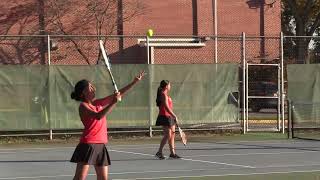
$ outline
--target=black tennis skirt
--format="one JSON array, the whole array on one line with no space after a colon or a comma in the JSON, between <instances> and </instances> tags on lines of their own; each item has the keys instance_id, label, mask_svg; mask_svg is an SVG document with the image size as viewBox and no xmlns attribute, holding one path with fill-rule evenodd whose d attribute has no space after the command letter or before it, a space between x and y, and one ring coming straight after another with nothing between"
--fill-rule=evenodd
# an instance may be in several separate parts
<instances>
[{"instance_id":1,"label":"black tennis skirt","mask_svg":"<svg viewBox=\"0 0 320 180\"><path fill-rule=\"evenodd\" d=\"M79 162L91 165L104 166L112 165L111 164L110 158L105 144L95 144L79 143L76 148L74 152L70 161L71 162L75 163L79 163Z\"/></svg>"},{"instance_id":2,"label":"black tennis skirt","mask_svg":"<svg viewBox=\"0 0 320 180\"><path fill-rule=\"evenodd\" d=\"M169 117L162 115L158 115L156 122L156 126L172 126L176 124L175 118L171 117Z\"/></svg>"}]
</instances>

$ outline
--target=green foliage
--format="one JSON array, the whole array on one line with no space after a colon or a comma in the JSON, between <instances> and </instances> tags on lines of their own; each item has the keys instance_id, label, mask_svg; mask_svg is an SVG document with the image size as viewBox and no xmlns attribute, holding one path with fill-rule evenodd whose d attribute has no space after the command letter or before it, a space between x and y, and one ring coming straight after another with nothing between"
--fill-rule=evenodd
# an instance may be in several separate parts
<instances>
[{"instance_id":1,"label":"green foliage","mask_svg":"<svg viewBox=\"0 0 320 180\"><path fill-rule=\"evenodd\" d=\"M318 35L320 24L320 0L282 0L282 30L285 35L294 36L309 36ZM285 39L284 46L286 47L284 54L287 59L294 59L298 63L303 63L310 62L310 57L314 57L313 52L320 51L315 48L319 48L318 43L319 39L305 38L289 38ZM312 42L313 46L310 46L310 42Z\"/></svg>"}]
</instances>

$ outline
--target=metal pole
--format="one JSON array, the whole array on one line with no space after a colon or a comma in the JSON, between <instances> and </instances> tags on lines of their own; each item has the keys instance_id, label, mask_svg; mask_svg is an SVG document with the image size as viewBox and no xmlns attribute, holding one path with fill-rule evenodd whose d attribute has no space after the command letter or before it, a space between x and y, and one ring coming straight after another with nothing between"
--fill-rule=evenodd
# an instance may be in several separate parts
<instances>
[{"instance_id":1,"label":"metal pole","mask_svg":"<svg viewBox=\"0 0 320 180\"><path fill-rule=\"evenodd\" d=\"M218 20L217 15L217 0L214 0L214 31L215 35L214 33L215 39L215 63L218 63L218 25L217 18Z\"/></svg>"},{"instance_id":2,"label":"metal pole","mask_svg":"<svg viewBox=\"0 0 320 180\"><path fill-rule=\"evenodd\" d=\"M149 42L149 38L147 34L146 38L146 42L147 52L147 63L150 64L151 64L150 59L150 55Z\"/></svg>"},{"instance_id":3,"label":"metal pole","mask_svg":"<svg viewBox=\"0 0 320 180\"><path fill-rule=\"evenodd\" d=\"M280 106L281 106L281 82L282 84L281 79L281 67L280 62L277 67L277 77L278 75L277 83L278 81L277 86L278 90L277 97L277 130L280 131L281 131L281 125L282 125L280 120L281 116L281 112L282 110Z\"/></svg>"},{"instance_id":4,"label":"metal pole","mask_svg":"<svg viewBox=\"0 0 320 180\"><path fill-rule=\"evenodd\" d=\"M152 69L152 64L150 56L150 50L149 41L149 37L147 34L146 39L147 55L147 60L149 72L149 136L151 137L153 136L152 129L152 105L153 103L151 102L152 98L151 99L152 95L152 81L153 79L152 72L153 74Z\"/></svg>"},{"instance_id":5,"label":"metal pole","mask_svg":"<svg viewBox=\"0 0 320 180\"><path fill-rule=\"evenodd\" d=\"M51 39L50 41L50 37L48 34L47 38L47 42L48 58L48 67L51 63L51 50L50 43ZM52 140L53 138L53 133L51 125L51 120L49 117L49 139ZM50 67L49 67L48 68L48 73L50 69ZM47 108L45 108L45 111L47 111ZM50 73L49 74L50 76ZM48 77L49 79L49 76ZM50 99L50 96L49 97Z\"/></svg>"},{"instance_id":6,"label":"metal pole","mask_svg":"<svg viewBox=\"0 0 320 180\"><path fill-rule=\"evenodd\" d=\"M246 64L246 77L245 81L246 80L245 82L246 96L245 95L246 108L245 107L246 111L246 129L248 132L249 126L249 114L248 116L249 103L248 104L249 97L248 99L249 93L248 94L249 89L248 85L249 79L248 75L249 73L249 66L247 62Z\"/></svg>"},{"instance_id":7,"label":"metal pole","mask_svg":"<svg viewBox=\"0 0 320 180\"><path fill-rule=\"evenodd\" d=\"M48 56L48 65L52 64L51 63L51 51L50 48L51 50L50 45L50 40L51 42L50 37L51 36L47 35L47 42L48 40L47 44Z\"/></svg>"},{"instance_id":8,"label":"metal pole","mask_svg":"<svg viewBox=\"0 0 320 180\"><path fill-rule=\"evenodd\" d=\"M284 49L283 50L284 46L284 37L282 31L281 34L281 42L280 40L281 46L280 45L281 49L281 60L280 58L281 62L281 104L282 120L282 130L283 134L285 130L284 125L285 127L284 111L284 100L285 96L284 83L284 51L283 53Z\"/></svg>"},{"instance_id":9,"label":"metal pole","mask_svg":"<svg viewBox=\"0 0 320 180\"><path fill-rule=\"evenodd\" d=\"M246 122L247 124L246 117L246 90L245 86L246 78L246 68L245 49L246 51L245 44L245 34L243 31L242 36L242 65L243 69L242 76L242 99L243 109L242 107L243 115L243 132L245 135L246 131Z\"/></svg>"}]
</instances>

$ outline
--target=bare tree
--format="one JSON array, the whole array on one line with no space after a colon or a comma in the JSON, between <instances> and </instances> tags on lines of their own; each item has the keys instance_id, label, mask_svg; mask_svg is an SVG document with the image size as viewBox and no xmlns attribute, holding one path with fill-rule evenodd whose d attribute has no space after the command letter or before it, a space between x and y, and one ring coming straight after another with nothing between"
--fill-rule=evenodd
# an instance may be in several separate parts
<instances>
[{"instance_id":1,"label":"bare tree","mask_svg":"<svg viewBox=\"0 0 320 180\"><path fill-rule=\"evenodd\" d=\"M6 6L0 6L0 34L9 34L48 35L95 35L99 36L114 35L122 35L123 29L123 23L144 12L144 7L140 0L89 0L85 1L73 0L32 0L18 1L14 1L6 2ZM7 40L3 38L0 41L4 45L0 46L0 60L4 64L32 64L40 60L40 64L46 64L46 58L47 42L46 38L19 38ZM89 57L83 48L81 43L74 39L69 39L75 49L80 55L82 60L87 64L92 64ZM17 48L13 51L19 52L19 55L13 55L12 48ZM4 4L5 2L0 2L0 5Z\"/></svg>"},{"instance_id":2,"label":"bare tree","mask_svg":"<svg viewBox=\"0 0 320 180\"><path fill-rule=\"evenodd\" d=\"M0 21L1 24L0 29L0 34L5 35L16 34L14 35L33 34L39 34L39 21L38 17L40 16L38 2L33 0L21 2L17 1L6 2L6 6L1 6ZM39 39L34 38L16 37L6 38L4 37L0 39L0 64L32 64L40 58L42 64L44 57L40 52L41 45L39 43Z\"/></svg>"},{"instance_id":3,"label":"bare tree","mask_svg":"<svg viewBox=\"0 0 320 180\"><path fill-rule=\"evenodd\" d=\"M52 0L49 4L51 11L52 15L51 23L52 21L53 26L51 27L56 33L60 33L65 35L72 34L78 34L97 35L98 39L104 36L109 35L122 35L123 29L123 23L143 13L145 8L143 4L139 0L135 0L127 1L124 4L122 0L89 0L81 4L81 8L75 8L74 3L68 2L61 0ZM75 48L87 64L91 64L89 58L86 54L81 48L81 45L74 39L70 39ZM67 23L70 24L70 22L66 22L66 17L67 15L75 17L71 23L72 27L68 26ZM101 55L99 51L98 55L97 60L99 60Z\"/></svg>"}]
</instances>

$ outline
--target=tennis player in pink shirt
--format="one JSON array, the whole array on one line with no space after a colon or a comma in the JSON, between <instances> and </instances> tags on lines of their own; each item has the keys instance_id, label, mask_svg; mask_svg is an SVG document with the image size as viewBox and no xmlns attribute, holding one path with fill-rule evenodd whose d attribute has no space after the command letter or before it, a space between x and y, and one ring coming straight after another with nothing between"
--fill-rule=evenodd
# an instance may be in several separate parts
<instances>
[{"instance_id":1,"label":"tennis player in pink shirt","mask_svg":"<svg viewBox=\"0 0 320 180\"><path fill-rule=\"evenodd\" d=\"M165 159L165 157L162 152L165 145L168 141L170 152L169 158L178 159L182 158L180 156L176 154L175 149L175 129L178 119L174 112L173 111L173 105L172 100L169 94L171 87L171 83L167 80L162 80L158 88L157 92L156 105L157 105L159 109L159 113L156 122L156 126L162 126L163 130L163 137L160 143L159 149L158 150L155 156L160 160Z\"/></svg>"},{"instance_id":2,"label":"tennis player in pink shirt","mask_svg":"<svg viewBox=\"0 0 320 180\"><path fill-rule=\"evenodd\" d=\"M119 92L105 97L100 99L95 99L95 95L96 89L92 83L87 80L82 80L76 83L74 90L71 94L71 98L77 101L81 102L79 106L79 115L82 122L84 126L84 129L80 139L80 141L75 150L70 161L78 164L77 165L74 180L85 180L89 170L90 165L93 165L96 171L97 179L102 180L108 180L108 166L111 164L109 155L107 149L106 144L108 143L107 124L107 120L106 116L110 113L118 101L138 82L144 77L145 73L144 71L136 76L133 81L123 88L119 90Z\"/></svg>"}]
</instances>

